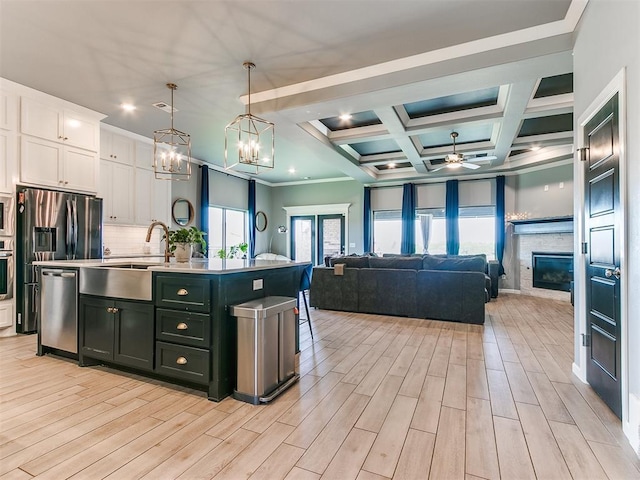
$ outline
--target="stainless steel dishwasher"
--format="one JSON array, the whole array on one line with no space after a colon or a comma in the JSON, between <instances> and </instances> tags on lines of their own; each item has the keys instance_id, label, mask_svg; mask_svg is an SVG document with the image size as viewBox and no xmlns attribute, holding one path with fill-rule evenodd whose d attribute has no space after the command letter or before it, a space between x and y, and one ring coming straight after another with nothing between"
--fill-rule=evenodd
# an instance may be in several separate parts
<instances>
[{"instance_id":1,"label":"stainless steel dishwasher","mask_svg":"<svg viewBox=\"0 0 640 480\"><path fill-rule=\"evenodd\" d=\"M41 276L41 292L40 341L42 346L76 354L78 353L77 343L78 309L78 286L76 270L53 269L42 269Z\"/></svg>"}]
</instances>

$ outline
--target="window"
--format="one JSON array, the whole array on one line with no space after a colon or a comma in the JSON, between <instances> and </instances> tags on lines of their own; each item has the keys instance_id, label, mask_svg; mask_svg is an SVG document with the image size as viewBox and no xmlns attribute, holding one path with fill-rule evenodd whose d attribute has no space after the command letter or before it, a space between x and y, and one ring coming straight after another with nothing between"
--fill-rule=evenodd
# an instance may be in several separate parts
<instances>
[{"instance_id":1,"label":"window","mask_svg":"<svg viewBox=\"0 0 640 480\"><path fill-rule=\"evenodd\" d=\"M207 238L209 257L218 257L218 252L223 249L227 250L231 247L246 242L247 220L247 214L245 211L216 207L209 207L209 230Z\"/></svg>"},{"instance_id":2,"label":"window","mask_svg":"<svg viewBox=\"0 0 640 480\"><path fill-rule=\"evenodd\" d=\"M489 261L495 259L495 206L459 207L459 235L460 245L459 254L464 255L484 253ZM415 253L446 254L446 225L445 210L442 208L416 209L415 230L415 240L416 248ZM400 210L374 211L373 234L373 251L377 254L392 253L399 254L401 250L401 235L402 223ZM424 249L424 238L428 238L428 249Z\"/></svg>"},{"instance_id":3,"label":"window","mask_svg":"<svg viewBox=\"0 0 640 480\"><path fill-rule=\"evenodd\" d=\"M459 255L481 254L485 254L488 260L495 260L495 206L474 206L472 207L459 207L459 234L460 246Z\"/></svg>"},{"instance_id":4,"label":"window","mask_svg":"<svg viewBox=\"0 0 640 480\"><path fill-rule=\"evenodd\" d=\"M431 209L419 209L416 211L415 232L416 253L441 254L446 254L446 227L445 210L442 208L435 208ZM424 239L428 238L428 247L425 252L424 245Z\"/></svg>"},{"instance_id":5,"label":"window","mask_svg":"<svg viewBox=\"0 0 640 480\"><path fill-rule=\"evenodd\" d=\"M373 216L373 251L380 256L384 253L394 253L399 254L401 251L401 235L402 223L400 210L390 210L386 211L374 211Z\"/></svg>"}]
</instances>

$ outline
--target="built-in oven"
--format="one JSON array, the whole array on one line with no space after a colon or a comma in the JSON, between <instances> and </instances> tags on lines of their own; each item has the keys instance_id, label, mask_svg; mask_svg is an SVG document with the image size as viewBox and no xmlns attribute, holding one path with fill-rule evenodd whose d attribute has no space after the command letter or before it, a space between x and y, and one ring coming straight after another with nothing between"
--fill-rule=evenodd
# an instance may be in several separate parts
<instances>
[{"instance_id":1,"label":"built-in oven","mask_svg":"<svg viewBox=\"0 0 640 480\"><path fill-rule=\"evenodd\" d=\"M0 195L0 237L4 236L9 237L13 236L13 232L15 221L14 203L14 199L10 196Z\"/></svg>"},{"instance_id":2,"label":"built-in oven","mask_svg":"<svg viewBox=\"0 0 640 480\"><path fill-rule=\"evenodd\" d=\"M0 237L0 301L7 300L13 298L13 289L14 271L15 260L13 246L13 239L6 237Z\"/></svg>"}]
</instances>

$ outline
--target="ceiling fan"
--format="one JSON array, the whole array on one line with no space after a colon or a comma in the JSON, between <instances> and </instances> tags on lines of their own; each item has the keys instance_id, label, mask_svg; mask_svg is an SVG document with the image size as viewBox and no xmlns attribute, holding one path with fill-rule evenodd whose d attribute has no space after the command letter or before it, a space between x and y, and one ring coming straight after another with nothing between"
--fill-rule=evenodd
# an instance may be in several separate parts
<instances>
[{"instance_id":1,"label":"ceiling fan","mask_svg":"<svg viewBox=\"0 0 640 480\"><path fill-rule=\"evenodd\" d=\"M453 152L446 155L445 158L445 164L431 171L435 172L446 168L455 169L461 167L474 170L480 168L480 165L469 163L475 160L494 160L498 157L493 156L471 157L465 157L464 154L456 152L456 138L460 135L456 131L450 133L453 143Z\"/></svg>"}]
</instances>

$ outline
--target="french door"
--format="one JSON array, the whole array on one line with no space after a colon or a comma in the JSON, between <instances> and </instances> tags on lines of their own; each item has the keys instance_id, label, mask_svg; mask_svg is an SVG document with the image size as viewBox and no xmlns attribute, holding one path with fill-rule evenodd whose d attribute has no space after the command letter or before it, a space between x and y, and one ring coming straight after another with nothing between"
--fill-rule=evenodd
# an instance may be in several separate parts
<instances>
[{"instance_id":1,"label":"french door","mask_svg":"<svg viewBox=\"0 0 640 480\"><path fill-rule=\"evenodd\" d=\"M318 264L322 264L326 256L334 256L344 254L345 250L345 219L343 215L339 214L331 215L318 215Z\"/></svg>"},{"instance_id":2,"label":"french door","mask_svg":"<svg viewBox=\"0 0 640 480\"><path fill-rule=\"evenodd\" d=\"M316 215L294 216L290 217L290 256L293 260L302 261L308 261L314 264L322 264L325 256L334 256L345 252L345 217L341 214L332 214L330 215Z\"/></svg>"},{"instance_id":3,"label":"french door","mask_svg":"<svg viewBox=\"0 0 640 480\"><path fill-rule=\"evenodd\" d=\"M315 245L316 241L316 216L292 216L290 220L290 259L298 261L307 261L316 264L316 250Z\"/></svg>"}]
</instances>

